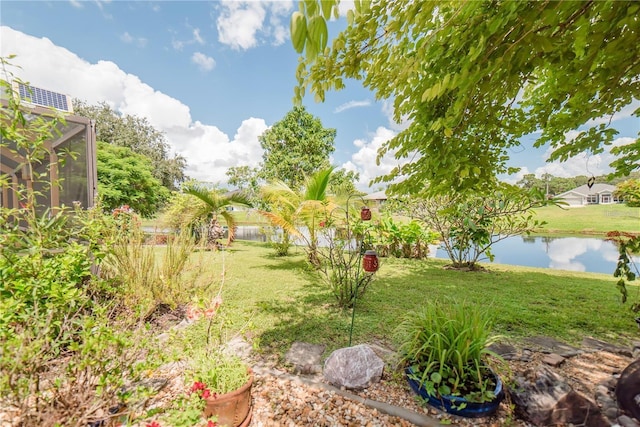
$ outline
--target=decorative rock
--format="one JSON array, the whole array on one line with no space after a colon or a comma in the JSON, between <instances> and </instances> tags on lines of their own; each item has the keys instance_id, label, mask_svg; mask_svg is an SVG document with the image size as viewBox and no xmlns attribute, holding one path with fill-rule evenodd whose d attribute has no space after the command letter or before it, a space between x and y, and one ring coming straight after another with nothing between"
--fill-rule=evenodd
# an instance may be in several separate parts
<instances>
[{"instance_id":1,"label":"decorative rock","mask_svg":"<svg viewBox=\"0 0 640 427\"><path fill-rule=\"evenodd\" d=\"M637 359L626 367L623 371L616 387L616 396L621 410L637 419L640 419L640 359Z\"/></svg>"},{"instance_id":2,"label":"decorative rock","mask_svg":"<svg viewBox=\"0 0 640 427\"><path fill-rule=\"evenodd\" d=\"M632 356L632 351L628 348L618 346L599 340L592 338L588 337L583 339L582 344L583 347L590 348L598 350L603 350L611 353L618 354L630 357Z\"/></svg>"},{"instance_id":3,"label":"decorative rock","mask_svg":"<svg viewBox=\"0 0 640 427\"><path fill-rule=\"evenodd\" d=\"M322 372L322 353L324 352L325 346L321 344L314 344L299 342L294 342L285 355L285 361L293 366L294 373L299 374L313 374Z\"/></svg>"},{"instance_id":4,"label":"decorative rock","mask_svg":"<svg viewBox=\"0 0 640 427\"><path fill-rule=\"evenodd\" d=\"M546 364L551 366L556 367L560 366L566 359L558 354L552 353L545 356L542 361Z\"/></svg>"},{"instance_id":5,"label":"decorative rock","mask_svg":"<svg viewBox=\"0 0 640 427\"><path fill-rule=\"evenodd\" d=\"M623 416L618 417L617 421L620 426L623 427L640 427L640 423L639 423L635 421L631 418L625 415L621 415Z\"/></svg>"},{"instance_id":6,"label":"decorative rock","mask_svg":"<svg viewBox=\"0 0 640 427\"><path fill-rule=\"evenodd\" d=\"M388 366L395 369L398 365L400 359L398 354L392 350L382 346L375 344L367 344L374 352L377 356L381 358L386 364Z\"/></svg>"},{"instance_id":7,"label":"decorative rock","mask_svg":"<svg viewBox=\"0 0 640 427\"><path fill-rule=\"evenodd\" d=\"M581 349L574 347L550 337L540 336L535 336L528 339L527 341L532 344L540 348L545 352L550 353L555 353L561 356L566 358L575 356L584 352Z\"/></svg>"},{"instance_id":8,"label":"decorative rock","mask_svg":"<svg viewBox=\"0 0 640 427\"><path fill-rule=\"evenodd\" d=\"M527 371L527 378L516 377L516 387L511 392L512 399L516 407L516 413L525 420L537 426L543 426L563 424L573 424L597 427L610 425L596 405L592 402L574 391L561 376L554 373L548 366L540 365L535 369Z\"/></svg>"},{"instance_id":9,"label":"decorative rock","mask_svg":"<svg viewBox=\"0 0 640 427\"><path fill-rule=\"evenodd\" d=\"M509 344L503 343L494 343L487 348L496 353L506 360L512 360L516 358L517 354L517 349L513 346Z\"/></svg>"},{"instance_id":10,"label":"decorative rock","mask_svg":"<svg viewBox=\"0 0 640 427\"><path fill-rule=\"evenodd\" d=\"M618 416L618 409L615 407L610 407L605 410L604 411L604 415L610 420L616 420L616 419Z\"/></svg>"},{"instance_id":11,"label":"decorative rock","mask_svg":"<svg viewBox=\"0 0 640 427\"><path fill-rule=\"evenodd\" d=\"M325 362L324 371L323 370L325 380L336 387L344 387L348 389L363 389L380 380L384 367L384 361L374 353L368 345L362 344L356 346L339 349L333 352Z\"/></svg>"},{"instance_id":12,"label":"decorative rock","mask_svg":"<svg viewBox=\"0 0 640 427\"><path fill-rule=\"evenodd\" d=\"M223 352L229 355L234 355L244 360L248 360L251 354L252 350L252 346L248 343L240 336L236 336L224 344Z\"/></svg>"}]
</instances>

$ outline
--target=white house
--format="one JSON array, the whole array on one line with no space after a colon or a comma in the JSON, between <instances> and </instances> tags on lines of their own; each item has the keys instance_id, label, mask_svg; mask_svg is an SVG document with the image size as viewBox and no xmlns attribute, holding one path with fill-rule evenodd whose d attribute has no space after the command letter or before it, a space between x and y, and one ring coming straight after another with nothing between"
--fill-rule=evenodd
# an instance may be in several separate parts
<instances>
[{"instance_id":1,"label":"white house","mask_svg":"<svg viewBox=\"0 0 640 427\"><path fill-rule=\"evenodd\" d=\"M617 197L613 194L616 188L615 186L609 184L597 183L590 187L586 184L558 195L557 198L564 200L569 206L577 206L595 204L604 204L619 203Z\"/></svg>"}]
</instances>

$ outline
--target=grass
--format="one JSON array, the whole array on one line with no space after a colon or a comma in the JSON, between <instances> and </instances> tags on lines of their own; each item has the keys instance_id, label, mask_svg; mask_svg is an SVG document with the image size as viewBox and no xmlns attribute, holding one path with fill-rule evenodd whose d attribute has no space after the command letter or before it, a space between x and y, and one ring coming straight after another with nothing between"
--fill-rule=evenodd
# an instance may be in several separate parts
<instances>
[{"instance_id":1,"label":"grass","mask_svg":"<svg viewBox=\"0 0 640 427\"><path fill-rule=\"evenodd\" d=\"M432 259L422 260L383 259L377 276L364 298L357 304L352 344L378 342L393 346L394 331L399 319L408 311L418 309L429 301L447 298L483 306L490 305L495 316L496 332L505 336L505 341L517 343L527 336L546 335L577 345L586 335L622 345L637 335L637 328L628 304L622 305L612 276L601 274L569 272L498 265L492 265L487 272L465 272L444 269L445 261ZM223 257L226 271L225 288L225 302L233 318L251 319L250 334L255 346L265 351L283 355L294 341L326 344L326 353L348 345L351 313L337 308L328 288L306 267L302 251L285 258L277 258L266 244L238 241L227 251L206 253L207 278L219 278ZM636 291L632 289L632 299L636 297Z\"/></svg>"},{"instance_id":2,"label":"grass","mask_svg":"<svg viewBox=\"0 0 640 427\"><path fill-rule=\"evenodd\" d=\"M543 220L547 222L543 229L538 230L542 233L568 233L591 234L602 234L613 230L640 233L640 208L627 207L623 204L612 204L608 205L589 205L582 207L562 208L551 206L535 209L536 219Z\"/></svg>"}]
</instances>

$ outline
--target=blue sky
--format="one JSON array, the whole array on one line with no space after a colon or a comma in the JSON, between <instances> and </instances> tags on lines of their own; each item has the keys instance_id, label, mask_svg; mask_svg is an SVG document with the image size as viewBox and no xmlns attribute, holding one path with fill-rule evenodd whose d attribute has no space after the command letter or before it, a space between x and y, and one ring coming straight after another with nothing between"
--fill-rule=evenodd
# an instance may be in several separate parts
<instances>
[{"instance_id":1,"label":"blue sky","mask_svg":"<svg viewBox=\"0 0 640 427\"><path fill-rule=\"evenodd\" d=\"M249 164L256 167L263 155L257 137L291 110L297 56L289 41L289 16L298 7L294 1L207 2L203 1L5 1L0 2L0 55L17 54L12 62L23 68L15 73L33 85L70 95L94 104L104 101L120 112L146 117L155 127L164 132L173 150L188 158L188 175L204 181L224 183L226 170L229 166ZM377 148L401 128L391 120L389 102L375 101L373 94L356 82L348 82L346 90L330 93L322 105L307 96L304 103L309 112L320 118L324 126L337 129L336 148L332 160L335 165L358 171L361 175L360 189L367 190L369 180L392 169L398 162L389 156L378 166L375 161ZM532 148L529 141L511 153L511 165L524 168L522 173L551 173L557 177L607 173L610 155L582 156L565 163L545 164L546 150ZM617 143L628 143L637 137L640 126L637 119L629 117L632 107L614 117L614 124L621 132ZM344 19L331 24L329 32L335 34L344 23ZM343 1L340 9L344 12L351 4Z\"/></svg>"}]
</instances>

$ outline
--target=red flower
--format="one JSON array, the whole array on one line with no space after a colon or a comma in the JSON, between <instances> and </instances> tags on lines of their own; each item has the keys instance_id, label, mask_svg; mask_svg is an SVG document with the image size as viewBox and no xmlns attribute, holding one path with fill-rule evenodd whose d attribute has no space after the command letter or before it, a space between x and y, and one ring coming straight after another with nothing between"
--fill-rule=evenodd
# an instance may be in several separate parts
<instances>
[{"instance_id":1,"label":"red flower","mask_svg":"<svg viewBox=\"0 0 640 427\"><path fill-rule=\"evenodd\" d=\"M146 427L161 427L161 426L157 421L153 421L150 423L146 424Z\"/></svg>"},{"instance_id":2,"label":"red flower","mask_svg":"<svg viewBox=\"0 0 640 427\"><path fill-rule=\"evenodd\" d=\"M189 306L186 311L186 317L190 320L196 320L203 316L203 310L193 306Z\"/></svg>"},{"instance_id":3,"label":"red flower","mask_svg":"<svg viewBox=\"0 0 640 427\"><path fill-rule=\"evenodd\" d=\"M217 422L211 421L213 420L208 420L207 425L206 427L218 427L218 426Z\"/></svg>"},{"instance_id":4,"label":"red flower","mask_svg":"<svg viewBox=\"0 0 640 427\"><path fill-rule=\"evenodd\" d=\"M191 392L202 391L206 390L206 386L204 383L196 381L192 386L191 388Z\"/></svg>"},{"instance_id":5,"label":"red flower","mask_svg":"<svg viewBox=\"0 0 640 427\"><path fill-rule=\"evenodd\" d=\"M211 394L209 389L204 389L201 396L204 400L205 399L209 398Z\"/></svg>"},{"instance_id":6,"label":"red flower","mask_svg":"<svg viewBox=\"0 0 640 427\"><path fill-rule=\"evenodd\" d=\"M319 224L320 227L325 227L326 223L325 221L320 221Z\"/></svg>"}]
</instances>

